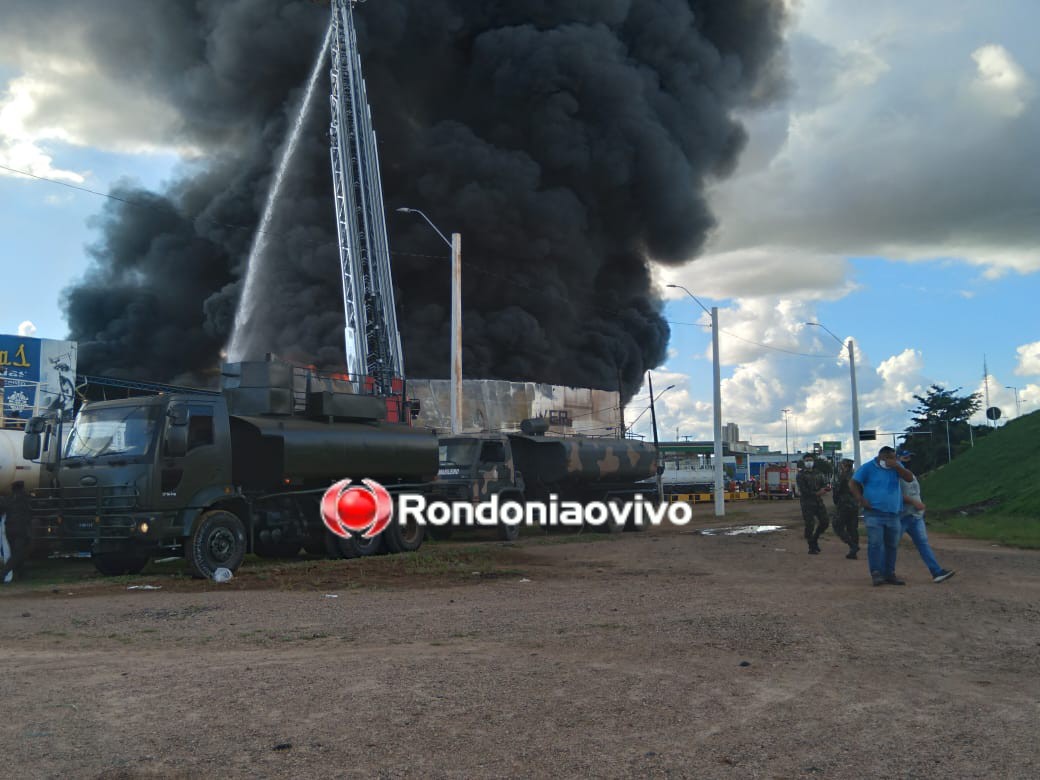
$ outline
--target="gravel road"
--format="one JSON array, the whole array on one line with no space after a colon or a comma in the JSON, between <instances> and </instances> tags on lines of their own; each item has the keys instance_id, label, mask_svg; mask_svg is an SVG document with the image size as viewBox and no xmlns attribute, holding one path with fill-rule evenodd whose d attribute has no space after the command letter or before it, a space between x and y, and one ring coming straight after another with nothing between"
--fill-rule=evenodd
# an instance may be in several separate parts
<instances>
[{"instance_id":1,"label":"gravel road","mask_svg":"<svg viewBox=\"0 0 1040 780\"><path fill-rule=\"evenodd\" d=\"M698 508L697 526L614 536L524 537L516 544L457 542L424 546L426 557L249 564L226 586L161 572L110 581L76 575L9 586L0 591L0 739L4 776L69 778L280 777L480 778L484 777L911 778L1037 778L1040 772L1040 554L951 538L932 539L941 562L959 574L935 586L911 546L903 545L899 568L909 585L871 588L865 561L847 561L841 544L829 535L819 556L806 556L795 505L778 502L733 509L723 525L776 522L787 528L767 535L700 535L696 529L715 524L708 508ZM133 584L160 586L160 590L126 590Z\"/></svg>"}]
</instances>

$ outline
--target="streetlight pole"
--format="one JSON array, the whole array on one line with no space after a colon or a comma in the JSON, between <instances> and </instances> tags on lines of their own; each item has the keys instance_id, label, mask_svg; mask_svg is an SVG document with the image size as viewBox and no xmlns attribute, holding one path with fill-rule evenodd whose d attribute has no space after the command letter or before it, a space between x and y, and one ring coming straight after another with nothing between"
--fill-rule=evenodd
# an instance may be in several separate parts
<instances>
[{"instance_id":1,"label":"streetlight pole","mask_svg":"<svg viewBox=\"0 0 1040 780\"><path fill-rule=\"evenodd\" d=\"M721 392L721 377L718 328L718 307L714 306L709 310L687 289L682 285L669 284L668 287L682 290L710 315L711 319L713 358L713 413L714 419L713 450L714 472L714 502L715 516L720 517L725 515L725 496L723 480L722 415Z\"/></svg>"},{"instance_id":2,"label":"streetlight pole","mask_svg":"<svg viewBox=\"0 0 1040 780\"><path fill-rule=\"evenodd\" d=\"M861 453L859 437L859 415L854 343L851 337L846 342L839 338L829 329L820 322L807 322L806 325L819 327L828 333L840 344L847 347L850 367L851 388L852 424L852 436L854 448L854 467L858 469L861 464Z\"/></svg>"},{"instance_id":3,"label":"streetlight pole","mask_svg":"<svg viewBox=\"0 0 1040 780\"><path fill-rule=\"evenodd\" d=\"M1005 389L1012 389L1014 393L1015 397L1016 407L1016 420L1020 415L1019 388L1012 386L1005 386Z\"/></svg>"},{"instance_id":4,"label":"streetlight pole","mask_svg":"<svg viewBox=\"0 0 1040 780\"><path fill-rule=\"evenodd\" d=\"M462 330L461 307L462 290L461 285L461 234L453 233L450 241L421 210L403 207L396 210L402 213L414 213L422 217L427 223L450 248L452 253L451 284L451 357L450 384L450 421L452 435L458 435L461 431L463 389L462 380Z\"/></svg>"},{"instance_id":5,"label":"streetlight pole","mask_svg":"<svg viewBox=\"0 0 1040 780\"><path fill-rule=\"evenodd\" d=\"M784 409L780 410L784 416L785 428L785 467L789 469L790 462L789 457L788 427L788 416L792 409Z\"/></svg>"},{"instance_id":6,"label":"streetlight pole","mask_svg":"<svg viewBox=\"0 0 1040 780\"><path fill-rule=\"evenodd\" d=\"M663 464L660 457L657 422L656 419L655 402L652 383L652 375L647 371L647 378L650 397L650 407L652 422L652 427L655 455L657 466L656 481L659 504L664 504L663 480L662 476ZM663 396L666 392L675 386L670 384L658 397Z\"/></svg>"}]
</instances>

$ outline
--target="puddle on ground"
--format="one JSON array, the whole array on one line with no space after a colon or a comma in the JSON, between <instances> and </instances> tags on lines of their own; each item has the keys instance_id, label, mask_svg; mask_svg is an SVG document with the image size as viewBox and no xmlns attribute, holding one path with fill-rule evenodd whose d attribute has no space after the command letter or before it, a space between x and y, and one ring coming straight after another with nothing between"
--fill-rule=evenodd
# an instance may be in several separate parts
<instances>
[{"instance_id":1,"label":"puddle on ground","mask_svg":"<svg viewBox=\"0 0 1040 780\"><path fill-rule=\"evenodd\" d=\"M730 536L745 535L754 535L772 533L783 529L785 526L777 525L747 525L743 526L738 526L719 528L701 529L698 534L711 536L720 535Z\"/></svg>"}]
</instances>

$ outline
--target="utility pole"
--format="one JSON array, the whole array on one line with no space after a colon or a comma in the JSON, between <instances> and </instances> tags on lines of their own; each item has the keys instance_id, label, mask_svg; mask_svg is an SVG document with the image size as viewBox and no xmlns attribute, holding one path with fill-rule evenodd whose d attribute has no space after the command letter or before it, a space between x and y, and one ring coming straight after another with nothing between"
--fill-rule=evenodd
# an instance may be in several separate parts
<instances>
[{"instance_id":1,"label":"utility pole","mask_svg":"<svg viewBox=\"0 0 1040 780\"><path fill-rule=\"evenodd\" d=\"M988 378L987 356L984 353L984 376L985 398L986 408L988 412L990 405ZM997 421L993 420L989 420L990 427L995 427ZM988 413L986 418L988 419Z\"/></svg>"},{"instance_id":2,"label":"utility pole","mask_svg":"<svg viewBox=\"0 0 1040 780\"><path fill-rule=\"evenodd\" d=\"M807 322L806 325L817 326L825 331L840 344L847 345L850 369L851 389L852 423L852 437L854 448L854 466L858 469L861 464L861 453L859 435L859 414L854 345L851 336L846 343L838 338L829 328L818 322Z\"/></svg>"},{"instance_id":3,"label":"utility pole","mask_svg":"<svg viewBox=\"0 0 1040 780\"><path fill-rule=\"evenodd\" d=\"M451 435L458 435L461 431L463 408L462 353L462 327L461 304L462 291L461 280L461 234L456 232L452 234L451 246L452 250L451 322L451 387L450 392L451 414Z\"/></svg>"},{"instance_id":4,"label":"utility pole","mask_svg":"<svg viewBox=\"0 0 1040 780\"><path fill-rule=\"evenodd\" d=\"M789 455L788 422L788 416L792 410L786 408L781 410L784 415L785 429L785 465L788 469L790 464Z\"/></svg>"},{"instance_id":5,"label":"utility pole","mask_svg":"<svg viewBox=\"0 0 1040 780\"><path fill-rule=\"evenodd\" d=\"M650 397L650 408L652 420L653 439L657 464L656 482L658 495L659 504L663 504L664 500L662 474L661 472L662 464L660 460L660 455L656 417L655 405L652 381L652 375L647 371L647 378Z\"/></svg>"},{"instance_id":6,"label":"utility pole","mask_svg":"<svg viewBox=\"0 0 1040 780\"><path fill-rule=\"evenodd\" d=\"M725 497L723 479L722 418L721 399L721 377L719 343L718 312L718 307L714 306L709 310L687 289L680 285L670 284L666 287L681 289L701 307L704 311L710 315L711 321L713 356L713 400L714 434L713 459L714 459L715 516L725 516Z\"/></svg>"},{"instance_id":7,"label":"utility pole","mask_svg":"<svg viewBox=\"0 0 1040 780\"><path fill-rule=\"evenodd\" d=\"M406 207L399 207L397 212L418 214L451 249L451 301L450 305L451 339L451 360L449 394L451 435L458 435L461 431L463 391L462 374L462 337L461 298L462 294L461 279L461 234L453 233L450 242L425 213L418 209Z\"/></svg>"},{"instance_id":8,"label":"utility pole","mask_svg":"<svg viewBox=\"0 0 1040 780\"><path fill-rule=\"evenodd\" d=\"M1012 386L1005 386L1005 389L1012 389L1014 393L1015 398L1016 410L1016 420L1020 417L1021 412L1020 408L1019 393L1019 388Z\"/></svg>"},{"instance_id":9,"label":"utility pole","mask_svg":"<svg viewBox=\"0 0 1040 780\"><path fill-rule=\"evenodd\" d=\"M721 517L725 515L725 493L723 481L723 465L722 426L720 355L719 349L718 306L713 306L710 311L712 332L713 356L713 376L714 392L713 401L714 423L714 448L713 456L715 460L714 479L715 492L714 497L715 517Z\"/></svg>"},{"instance_id":10,"label":"utility pole","mask_svg":"<svg viewBox=\"0 0 1040 780\"><path fill-rule=\"evenodd\" d=\"M622 439L626 438L626 430L624 412L624 404L622 403L623 389L622 375L620 366L617 366L617 380L619 423L618 438Z\"/></svg>"},{"instance_id":11,"label":"utility pole","mask_svg":"<svg viewBox=\"0 0 1040 780\"><path fill-rule=\"evenodd\" d=\"M848 341L848 352L850 364L851 382L851 398L853 422L854 466L857 470L861 465L861 450L859 436L859 424L860 426L856 373L855 362L854 340L850 337Z\"/></svg>"}]
</instances>

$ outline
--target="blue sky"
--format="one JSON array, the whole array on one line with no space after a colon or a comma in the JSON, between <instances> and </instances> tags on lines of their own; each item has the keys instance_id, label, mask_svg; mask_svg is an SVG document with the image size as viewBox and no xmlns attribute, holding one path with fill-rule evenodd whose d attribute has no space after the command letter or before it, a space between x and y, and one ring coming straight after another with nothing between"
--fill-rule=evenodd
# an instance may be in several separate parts
<instances>
[{"instance_id":1,"label":"blue sky","mask_svg":"<svg viewBox=\"0 0 1040 780\"><path fill-rule=\"evenodd\" d=\"M672 329L669 358L655 373L658 390L673 384L659 411L663 432L709 439L711 432L711 362L706 317L686 296L663 285L684 284L706 304L720 306L724 420L739 424L743 438L782 447L784 430L780 409L792 408L791 431L800 444L827 439L850 440L848 367L831 337L802 323L818 319L840 336L856 339L862 427L896 431L905 426L912 397L934 382L971 391L981 388L984 353L991 373L991 402L1014 414L1012 385L1020 388L1023 412L1040 408L1040 165L1040 51L1035 44L1040 8L1030 0L854 3L823 0L788 2L794 10L787 44L791 81L787 98L742 116L750 139L735 175L712 184L711 201L719 226L701 255L680 268L655 267ZM104 192L122 177L155 188L172 175L184 154L170 109L124 84L102 84L84 63L68 61L0 28L0 163ZM11 333L30 320L40 337L65 337L59 292L87 269L92 217L102 209L104 199L58 185L0 173L0 254L7 276L0 288L0 332ZM646 403L637 396L627 416L634 419ZM634 429L648 434L649 414Z\"/></svg>"}]
</instances>

